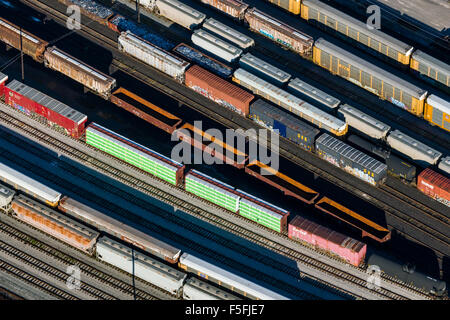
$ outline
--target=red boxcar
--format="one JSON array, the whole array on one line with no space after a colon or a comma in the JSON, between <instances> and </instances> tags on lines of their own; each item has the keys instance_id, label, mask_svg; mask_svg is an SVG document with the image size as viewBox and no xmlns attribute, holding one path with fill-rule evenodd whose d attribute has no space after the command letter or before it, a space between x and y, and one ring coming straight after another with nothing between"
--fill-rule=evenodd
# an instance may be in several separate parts
<instances>
[{"instance_id":1,"label":"red boxcar","mask_svg":"<svg viewBox=\"0 0 450 320\"><path fill-rule=\"evenodd\" d=\"M5 84L8 79L8 76L0 72L0 96L1 98L4 94L4 90Z\"/></svg>"},{"instance_id":2,"label":"red boxcar","mask_svg":"<svg viewBox=\"0 0 450 320\"><path fill-rule=\"evenodd\" d=\"M288 236L292 239L298 239L332 253L338 256L354 266L359 266L364 261L367 248L366 244L349 237L308 220L297 215L289 224L288 229Z\"/></svg>"},{"instance_id":3,"label":"red boxcar","mask_svg":"<svg viewBox=\"0 0 450 320\"><path fill-rule=\"evenodd\" d=\"M14 80L5 87L5 102L9 105L25 113L30 116L39 116L45 118L48 124L56 129L64 131L67 134L78 139L83 135L85 129L85 125L87 121L87 116L56 100L16 80Z\"/></svg>"},{"instance_id":4,"label":"red boxcar","mask_svg":"<svg viewBox=\"0 0 450 320\"><path fill-rule=\"evenodd\" d=\"M417 188L421 191L427 195L444 204L450 207L450 179L430 169L425 169L418 177Z\"/></svg>"},{"instance_id":5,"label":"red boxcar","mask_svg":"<svg viewBox=\"0 0 450 320\"><path fill-rule=\"evenodd\" d=\"M192 89L221 105L222 105L242 115L247 116L249 112L249 103L253 100L254 96L246 91L196 65L195 65L186 71L185 76L185 84Z\"/></svg>"}]
</instances>

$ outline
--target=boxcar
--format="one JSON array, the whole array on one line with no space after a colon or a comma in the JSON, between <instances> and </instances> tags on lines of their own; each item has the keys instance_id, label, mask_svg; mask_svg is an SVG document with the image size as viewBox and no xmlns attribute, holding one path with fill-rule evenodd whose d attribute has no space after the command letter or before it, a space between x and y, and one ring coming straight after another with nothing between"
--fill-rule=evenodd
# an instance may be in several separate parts
<instances>
[{"instance_id":1,"label":"boxcar","mask_svg":"<svg viewBox=\"0 0 450 320\"><path fill-rule=\"evenodd\" d=\"M297 97L287 92L248 72L241 68L239 68L234 72L233 81L249 89L253 92L273 102L277 105L310 122L321 128L331 132L336 135L340 136L346 134L348 128L346 123L339 119L327 113Z\"/></svg>"},{"instance_id":2,"label":"boxcar","mask_svg":"<svg viewBox=\"0 0 450 320\"><path fill-rule=\"evenodd\" d=\"M266 80L280 86L287 82L291 78L290 74L284 71L249 53L248 53L240 57L239 65L243 68Z\"/></svg>"},{"instance_id":3,"label":"boxcar","mask_svg":"<svg viewBox=\"0 0 450 320\"><path fill-rule=\"evenodd\" d=\"M250 111L249 118L263 126L272 130L278 130L279 135L284 137L292 141L308 151L313 151L315 138L319 134L319 130L307 124L288 113L268 103L261 99L258 99L250 105Z\"/></svg>"},{"instance_id":4,"label":"boxcar","mask_svg":"<svg viewBox=\"0 0 450 320\"><path fill-rule=\"evenodd\" d=\"M31 57L35 60L39 62L43 62L43 54L48 44L49 43L24 30L22 30L22 47L23 53ZM18 50L21 48L20 43L20 29L19 27L0 17L0 40L12 47Z\"/></svg>"},{"instance_id":5,"label":"boxcar","mask_svg":"<svg viewBox=\"0 0 450 320\"><path fill-rule=\"evenodd\" d=\"M347 124L352 127L367 135L368 136L378 140L379 139L384 139L391 128L391 127L378 120L351 106L346 104L344 104L339 108L339 112L344 118Z\"/></svg>"},{"instance_id":6,"label":"boxcar","mask_svg":"<svg viewBox=\"0 0 450 320\"><path fill-rule=\"evenodd\" d=\"M87 121L87 116L56 100L16 80L14 80L5 87L5 102L9 105L33 117L38 117L56 130L61 131L77 139L79 139L83 134L85 129L85 125Z\"/></svg>"},{"instance_id":7,"label":"boxcar","mask_svg":"<svg viewBox=\"0 0 450 320\"><path fill-rule=\"evenodd\" d=\"M448 157L443 157L439 163L438 168L449 175L450 177L450 156L446 156Z\"/></svg>"},{"instance_id":8,"label":"boxcar","mask_svg":"<svg viewBox=\"0 0 450 320\"><path fill-rule=\"evenodd\" d=\"M163 180L173 185L177 185L181 183L183 176L184 166L181 164L131 140L95 123L91 123L86 130L86 143L126 162Z\"/></svg>"},{"instance_id":9,"label":"boxcar","mask_svg":"<svg viewBox=\"0 0 450 320\"><path fill-rule=\"evenodd\" d=\"M17 195L12 202L12 208L17 217L21 220L47 233L72 246L89 253L93 252L94 246L99 235L98 232L63 215L23 195Z\"/></svg>"},{"instance_id":10,"label":"boxcar","mask_svg":"<svg viewBox=\"0 0 450 320\"><path fill-rule=\"evenodd\" d=\"M237 47L230 44L224 41L210 33L202 29L197 29L199 30L195 30L191 37L192 42L196 45L203 49L228 62L232 62L239 58L243 52L242 50Z\"/></svg>"},{"instance_id":11,"label":"boxcar","mask_svg":"<svg viewBox=\"0 0 450 320\"><path fill-rule=\"evenodd\" d=\"M176 53L182 56L187 60L196 64L224 78L228 78L233 74L233 69L225 64L214 59L205 54L200 51L193 48L183 43L178 44L173 50Z\"/></svg>"},{"instance_id":12,"label":"boxcar","mask_svg":"<svg viewBox=\"0 0 450 320\"><path fill-rule=\"evenodd\" d=\"M212 264L192 254L185 253L184 252L180 258L179 265L180 268L189 272L216 283L250 299L263 300L287 300L288 298L267 288L261 286L248 279L242 277L233 272L226 270L222 267Z\"/></svg>"},{"instance_id":13,"label":"boxcar","mask_svg":"<svg viewBox=\"0 0 450 320\"><path fill-rule=\"evenodd\" d=\"M122 32L118 39L118 46L119 50L123 51L157 69L181 82L184 82L184 74L189 65L188 62L166 51L135 35L129 31Z\"/></svg>"},{"instance_id":14,"label":"boxcar","mask_svg":"<svg viewBox=\"0 0 450 320\"><path fill-rule=\"evenodd\" d=\"M206 15L190 7L183 3L176 0L156 0L156 6L160 15L161 15L188 29L193 29L200 24L201 24L206 17Z\"/></svg>"},{"instance_id":15,"label":"boxcar","mask_svg":"<svg viewBox=\"0 0 450 320\"><path fill-rule=\"evenodd\" d=\"M57 0L67 6L74 5L80 6L82 14L99 23L108 26L108 20L114 13L112 10L94 1L90 0Z\"/></svg>"},{"instance_id":16,"label":"boxcar","mask_svg":"<svg viewBox=\"0 0 450 320\"><path fill-rule=\"evenodd\" d=\"M266 0L269 2L274 4L292 13L297 15L300 14L301 6L300 7L301 0Z\"/></svg>"},{"instance_id":17,"label":"boxcar","mask_svg":"<svg viewBox=\"0 0 450 320\"><path fill-rule=\"evenodd\" d=\"M238 212L239 208L239 195L237 195L233 187L195 170L190 170L188 174L185 177L185 190L192 193L217 205L233 212Z\"/></svg>"},{"instance_id":18,"label":"boxcar","mask_svg":"<svg viewBox=\"0 0 450 320\"><path fill-rule=\"evenodd\" d=\"M7 79L8 81L8 76L0 72L0 98L4 96L4 89Z\"/></svg>"},{"instance_id":19,"label":"boxcar","mask_svg":"<svg viewBox=\"0 0 450 320\"><path fill-rule=\"evenodd\" d=\"M428 196L440 202L449 207L450 207L450 179L428 168L419 174L417 184L417 188Z\"/></svg>"},{"instance_id":20,"label":"boxcar","mask_svg":"<svg viewBox=\"0 0 450 320\"><path fill-rule=\"evenodd\" d=\"M176 248L141 231L133 227L129 221L123 220L123 221L108 214L100 212L94 209L93 208L68 197L63 197L60 201L58 208L69 215L94 227L98 230L105 232L132 245L163 259L171 263L176 263L178 260L181 253L180 249Z\"/></svg>"},{"instance_id":21,"label":"boxcar","mask_svg":"<svg viewBox=\"0 0 450 320\"><path fill-rule=\"evenodd\" d=\"M188 300L241 300L241 299L204 281L191 277L184 283L183 289L183 299Z\"/></svg>"},{"instance_id":22,"label":"boxcar","mask_svg":"<svg viewBox=\"0 0 450 320\"><path fill-rule=\"evenodd\" d=\"M188 87L219 104L232 110L242 115L247 116L249 112L249 103L253 100L254 96L246 91L234 85L196 65L195 65L188 69L185 75L185 83Z\"/></svg>"},{"instance_id":23,"label":"boxcar","mask_svg":"<svg viewBox=\"0 0 450 320\"><path fill-rule=\"evenodd\" d=\"M51 47L46 50L44 54L44 58L45 66L49 68L60 72L82 84L87 88L98 94L107 100L111 94L112 89L115 87L116 83L115 79L95 69L81 61L73 57L61 50L55 47Z\"/></svg>"},{"instance_id":24,"label":"boxcar","mask_svg":"<svg viewBox=\"0 0 450 320\"><path fill-rule=\"evenodd\" d=\"M387 140L388 144L395 150L405 155L413 160L424 163L431 164L437 164L438 160L442 155L442 153L409 136L398 130L394 130L388 135Z\"/></svg>"},{"instance_id":25,"label":"boxcar","mask_svg":"<svg viewBox=\"0 0 450 320\"><path fill-rule=\"evenodd\" d=\"M388 100L395 105L412 113L418 116L423 116L424 103L427 92L392 74L356 56L321 38L315 42L314 48L313 59L314 63L328 70L332 73L338 75L359 86L375 94L384 99Z\"/></svg>"},{"instance_id":26,"label":"boxcar","mask_svg":"<svg viewBox=\"0 0 450 320\"><path fill-rule=\"evenodd\" d=\"M343 142L325 133L316 139L316 154L327 161L364 181L365 181L375 186L385 182L387 174L387 165L371 157Z\"/></svg>"},{"instance_id":27,"label":"boxcar","mask_svg":"<svg viewBox=\"0 0 450 320\"><path fill-rule=\"evenodd\" d=\"M431 93L426 100L425 105L424 115L424 119L435 125L436 125L445 130L450 131L450 102L447 101Z\"/></svg>"},{"instance_id":28,"label":"boxcar","mask_svg":"<svg viewBox=\"0 0 450 320\"><path fill-rule=\"evenodd\" d=\"M237 190L238 195L240 196L239 203L239 215L256 222L261 225L280 233L287 231L287 219L289 215L289 211L285 210L256 197L245 192L241 190Z\"/></svg>"},{"instance_id":29,"label":"boxcar","mask_svg":"<svg viewBox=\"0 0 450 320\"><path fill-rule=\"evenodd\" d=\"M248 5L242 1L240 0L200 0L201 2L209 5L212 6L218 10L223 12L237 19L242 20L244 19L244 14L248 7Z\"/></svg>"},{"instance_id":30,"label":"boxcar","mask_svg":"<svg viewBox=\"0 0 450 320\"><path fill-rule=\"evenodd\" d=\"M304 96L321 105L325 106L330 109L334 109L340 104L340 100L330 95L303 81L298 78L295 78L290 81L288 85L288 90L295 94L300 94Z\"/></svg>"},{"instance_id":31,"label":"boxcar","mask_svg":"<svg viewBox=\"0 0 450 320\"><path fill-rule=\"evenodd\" d=\"M317 25L335 31L338 35L342 35L345 40L354 41L370 51L390 60L392 59L406 68L409 68L410 58L414 49L413 47L375 28L369 29L366 23L358 20L318 0L303 0L301 7L301 17L306 20L312 21Z\"/></svg>"},{"instance_id":32,"label":"boxcar","mask_svg":"<svg viewBox=\"0 0 450 320\"><path fill-rule=\"evenodd\" d=\"M413 70L423 77L425 79L434 84L438 84L442 88L448 92L450 92L450 66L447 64L417 49L412 55L410 64L411 70Z\"/></svg>"},{"instance_id":33,"label":"boxcar","mask_svg":"<svg viewBox=\"0 0 450 320\"><path fill-rule=\"evenodd\" d=\"M325 227L308 220L300 216L296 216L289 224L288 236L292 239L297 239L319 248L337 256L349 263L355 266L359 266L364 261L367 248L366 244Z\"/></svg>"},{"instance_id":34,"label":"boxcar","mask_svg":"<svg viewBox=\"0 0 450 320\"><path fill-rule=\"evenodd\" d=\"M15 194L15 192L14 190L7 187L2 184L0 184L0 209L4 210L8 210L10 207L11 202ZM0 178L1 180L1 176Z\"/></svg>"},{"instance_id":35,"label":"boxcar","mask_svg":"<svg viewBox=\"0 0 450 320\"><path fill-rule=\"evenodd\" d=\"M137 252L126 246L106 237L102 237L97 241L96 254L99 259L131 274L134 272L135 276L152 284L176 296L180 295L183 287L183 282L187 276L186 273L182 272L141 253Z\"/></svg>"},{"instance_id":36,"label":"boxcar","mask_svg":"<svg viewBox=\"0 0 450 320\"><path fill-rule=\"evenodd\" d=\"M255 8L250 8L245 14L245 18L251 29L290 49L304 56L310 56L311 54L314 41L312 37L300 31L295 29L284 23L275 19L269 15L260 11Z\"/></svg>"},{"instance_id":37,"label":"boxcar","mask_svg":"<svg viewBox=\"0 0 450 320\"><path fill-rule=\"evenodd\" d=\"M208 30L239 46L241 49L246 49L254 45L254 40L247 36L212 18L208 18L203 24L203 28Z\"/></svg>"}]
</instances>

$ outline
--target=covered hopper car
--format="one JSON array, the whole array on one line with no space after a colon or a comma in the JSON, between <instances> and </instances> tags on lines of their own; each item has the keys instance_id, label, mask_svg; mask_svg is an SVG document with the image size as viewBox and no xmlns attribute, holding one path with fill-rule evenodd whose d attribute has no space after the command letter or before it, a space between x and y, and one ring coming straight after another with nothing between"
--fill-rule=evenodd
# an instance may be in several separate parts
<instances>
[{"instance_id":1,"label":"covered hopper car","mask_svg":"<svg viewBox=\"0 0 450 320\"><path fill-rule=\"evenodd\" d=\"M193 29L200 24L201 24L206 17L206 15L199 11L194 9L179 1L175 0L156 0L157 12L161 15L188 29Z\"/></svg>"},{"instance_id":2,"label":"covered hopper car","mask_svg":"<svg viewBox=\"0 0 450 320\"><path fill-rule=\"evenodd\" d=\"M251 38L243 34L212 18L208 18L203 24L203 28L208 30L216 34L238 46L243 49L247 49L254 45L254 40Z\"/></svg>"},{"instance_id":3,"label":"covered hopper car","mask_svg":"<svg viewBox=\"0 0 450 320\"><path fill-rule=\"evenodd\" d=\"M192 42L199 47L203 49L228 62L232 62L239 58L243 52L240 48L230 44L209 32L208 32L203 29L195 30L191 37Z\"/></svg>"}]
</instances>

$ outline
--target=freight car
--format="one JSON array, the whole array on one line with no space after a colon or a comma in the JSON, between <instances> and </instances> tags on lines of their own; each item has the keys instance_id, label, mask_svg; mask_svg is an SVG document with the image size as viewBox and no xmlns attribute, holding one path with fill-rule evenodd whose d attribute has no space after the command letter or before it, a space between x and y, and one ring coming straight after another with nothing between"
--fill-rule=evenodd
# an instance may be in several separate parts
<instances>
[{"instance_id":1,"label":"freight car","mask_svg":"<svg viewBox=\"0 0 450 320\"><path fill-rule=\"evenodd\" d=\"M253 92L273 102L283 108L300 117L305 119L319 127L324 129L338 136L345 135L348 128L346 123L335 117L327 113L291 94L279 88L248 72L241 68L239 68L234 72L233 81L249 89Z\"/></svg>"},{"instance_id":2,"label":"freight car","mask_svg":"<svg viewBox=\"0 0 450 320\"><path fill-rule=\"evenodd\" d=\"M412 55L410 65L411 70L413 73L418 74L422 78L443 89L448 92L450 92L450 66L447 64L417 49Z\"/></svg>"},{"instance_id":3,"label":"freight car","mask_svg":"<svg viewBox=\"0 0 450 320\"><path fill-rule=\"evenodd\" d=\"M116 80L113 78L95 69L81 61L73 57L61 50L55 47L49 47L44 54L44 62L46 67L57 71L80 83L87 88L106 99L108 99L111 94L112 89L116 86Z\"/></svg>"},{"instance_id":4,"label":"freight car","mask_svg":"<svg viewBox=\"0 0 450 320\"><path fill-rule=\"evenodd\" d=\"M0 184L0 210L3 210L4 212L8 212L10 208L10 205L15 194L15 192L14 190L7 187L2 184Z\"/></svg>"},{"instance_id":5,"label":"freight car","mask_svg":"<svg viewBox=\"0 0 450 320\"><path fill-rule=\"evenodd\" d=\"M108 22L107 22L109 18L113 16L114 12L110 9L94 1L88 0L57 0L67 6L74 5L78 6L81 10L82 14L99 23L107 26Z\"/></svg>"},{"instance_id":6,"label":"freight car","mask_svg":"<svg viewBox=\"0 0 450 320\"><path fill-rule=\"evenodd\" d=\"M239 20L243 20L244 18L244 14L248 7L248 5L242 1L240 0L200 0L201 2L209 5Z\"/></svg>"},{"instance_id":7,"label":"freight car","mask_svg":"<svg viewBox=\"0 0 450 320\"><path fill-rule=\"evenodd\" d=\"M301 8L301 0L267 0L267 1L284 9L294 14L300 14Z\"/></svg>"},{"instance_id":8,"label":"freight car","mask_svg":"<svg viewBox=\"0 0 450 320\"><path fill-rule=\"evenodd\" d=\"M192 42L199 47L207 51L228 62L232 62L239 58L243 52L242 50L224 41L210 33L202 29L198 29L200 30L195 30L191 37Z\"/></svg>"},{"instance_id":9,"label":"freight car","mask_svg":"<svg viewBox=\"0 0 450 320\"><path fill-rule=\"evenodd\" d=\"M327 93L322 91L311 85L303 81L298 78L295 78L290 81L288 85L288 90L294 94L299 94L307 99L309 98L313 103L318 103L318 104L326 107L331 110L336 108L340 104L340 100L334 97Z\"/></svg>"},{"instance_id":10,"label":"freight car","mask_svg":"<svg viewBox=\"0 0 450 320\"><path fill-rule=\"evenodd\" d=\"M446 156L448 157L442 157L439 163L438 167L441 171L446 173L446 174L450 176L450 156Z\"/></svg>"},{"instance_id":11,"label":"freight car","mask_svg":"<svg viewBox=\"0 0 450 320\"><path fill-rule=\"evenodd\" d=\"M430 197L440 202L449 207L450 207L450 179L428 168L419 174L417 184L417 188L424 193Z\"/></svg>"},{"instance_id":12,"label":"freight car","mask_svg":"<svg viewBox=\"0 0 450 320\"><path fill-rule=\"evenodd\" d=\"M5 102L12 107L32 117L36 118L57 130L78 139L83 135L85 129L85 125L87 121L87 116L56 100L16 80L12 80L4 89L5 95Z\"/></svg>"},{"instance_id":13,"label":"freight car","mask_svg":"<svg viewBox=\"0 0 450 320\"><path fill-rule=\"evenodd\" d=\"M78 249L89 253L93 252L96 241L99 235L99 233L45 206L23 195L17 195L12 201L11 206L13 211L17 218L65 242Z\"/></svg>"},{"instance_id":14,"label":"freight car","mask_svg":"<svg viewBox=\"0 0 450 320\"><path fill-rule=\"evenodd\" d=\"M265 80L273 83L280 86L288 82L291 77L291 75L259 58L249 53L248 53L240 57L239 63L240 67L248 71Z\"/></svg>"},{"instance_id":15,"label":"freight car","mask_svg":"<svg viewBox=\"0 0 450 320\"><path fill-rule=\"evenodd\" d=\"M191 277L187 279L183 287L183 299L186 300L242 300L235 296L228 293L223 290L217 288L204 281Z\"/></svg>"},{"instance_id":16,"label":"freight car","mask_svg":"<svg viewBox=\"0 0 450 320\"><path fill-rule=\"evenodd\" d=\"M157 12L161 15L188 29L193 29L197 26L201 24L206 17L206 15L194 9L179 1L175 0L156 0Z\"/></svg>"},{"instance_id":17,"label":"freight car","mask_svg":"<svg viewBox=\"0 0 450 320\"><path fill-rule=\"evenodd\" d=\"M247 49L254 45L254 40L251 38L239 32L216 20L212 18L208 18L203 24L203 28L208 30L237 45L242 49Z\"/></svg>"},{"instance_id":18,"label":"freight car","mask_svg":"<svg viewBox=\"0 0 450 320\"><path fill-rule=\"evenodd\" d=\"M5 85L8 79L8 75L4 74L0 72L0 99L3 99L4 97L4 91Z\"/></svg>"},{"instance_id":19,"label":"freight car","mask_svg":"<svg viewBox=\"0 0 450 320\"><path fill-rule=\"evenodd\" d=\"M427 97L425 104L424 119L430 122L431 124L436 125L450 132L450 102L447 101L433 94Z\"/></svg>"}]
</instances>

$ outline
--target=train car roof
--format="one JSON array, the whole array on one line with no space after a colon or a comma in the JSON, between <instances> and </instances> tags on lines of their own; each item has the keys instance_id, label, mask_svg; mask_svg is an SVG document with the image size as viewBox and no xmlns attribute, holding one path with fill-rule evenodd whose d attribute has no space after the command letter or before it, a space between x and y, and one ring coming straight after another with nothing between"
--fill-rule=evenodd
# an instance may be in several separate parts
<instances>
[{"instance_id":1,"label":"train car roof","mask_svg":"<svg viewBox=\"0 0 450 320\"><path fill-rule=\"evenodd\" d=\"M257 57L249 53L248 53L240 57L239 62L245 63L251 66L259 71L268 75L271 77L276 79L281 82L287 82L291 76L290 74L276 67Z\"/></svg>"},{"instance_id":2,"label":"train car roof","mask_svg":"<svg viewBox=\"0 0 450 320\"><path fill-rule=\"evenodd\" d=\"M48 43L47 42L26 31L22 29L22 37L23 37L36 44L42 44L46 45ZM16 33L16 34L20 34L20 30L17 26L13 24L1 17L0 18L0 24Z\"/></svg>"},{"instance_id":3,"label":"train car roof","mask_svg":"<svg viewBox=\"0 0 450 320\"><path fill-rule=\"evenodd\" d=\"M157 0L157 2L164 2L175 10L177 11L181 11L186 14L196 19L203 19L207 16L205 14L197 10L196 10L189 6L179 1L175 0Z\"/></svg>"},{"instance_id":4,"label":"train car roof","mask_svg":"<svg viewBox=\"0 0 450 320\"><path fill-rule=\"evenodd\" d=\"M450 156L445 156L447 157L442 158L440 162L439 163L438 168L443 171L450 175Z\"/></svg>"},{"instance_id":5,"label":"train car roof","mask_svg":"<svg viewBox=\"0 0 450 320\"><path fill-rule=\"evenodd\" d=\"M407 93L421 100L425 98L427 91L424 90L392 74L387 71L380 68L341 48L329 42L322 38L320 38L315 42L315 46L319 49L323 50L354 66L375 76L379 79L387 82L391 85L397 88L401 89Z\"/></svg>"},{"instance_id":6,"label":"train car roof","mask_svg":"<svg viewBox=\"0 0 450 320\"><path fill-rule=\"evenodd\" d=\"M289 211L274 205L270 203L255 196L245 192L239 189L236 190L241 197L241 201L248 202L250 202L264 209L265 212L277 218L279 218L289 214Z\"/></svg>"},{"instance_id":7,"label":"train car roof","mask_svg":"<svg viewBox=\"0 0 450 320\"><path fill-rule=\"evenodd\" d=\"M427 54L420 50L416 50L412 55L412 58L420 62L424 63L441 72L447 75L447 76L450 75L450 65L449 65L442 61L428 54Z\"/></svg>"},{"instance_id":8,"label":"train car roof","mask_svg":"<svg viewBox=\"0 0 450 320\"><path fill-rule=\"evenodd\" d=\"M202 39L214 47L218 47L228 52L233 55L241 55L243 51L239 48L233 45L232 45L225 41L202 29L199 29L195 30L192 36L198 37Z\"/></svg>"},{"instance_id":9,"label":"train car roof","mask_svg":"<svg viewBox=\"0 0 450 320\"><path fill-rule=\"evenodd\" d=\"M211 31L220 35L222 33L228 35L233 39L227 39L239 45L243 45L243 47L248 47L254 43L253 39L222 23L212 18L208 18L203 24L203 28L207 29Z\"/></svg>"},{"instance_id":10,"label":"train car roof","mask_svg":"<svg viewBox=\"0 0 450 320\"><path fill-rule=\"evenodd\" d=\"M204 281L191 277L186 281L185 287L189 286L201 292L201 296L208 296L209 298L221 300L241 300L241 299L223 290Z\"/></svg>"},{"instance_id":11,"label":"train car roof","mask_svg":"<svg viewBox=\"0 0 450 320\"><path fill-rule=\"evenodd\" d=\"M340 22L344 23L350 27L369 36L374 39L393 48L399 52L408 56L412 53L414 48L410 45L403 42L379 30L375 29L371 30L368 28L366 23L354 18L351 16L346 14L341 11L334 8L320 1L314 0L303 0L302 4L315 9Z\"/></svg>"},{"instance_id":12,"label":"train car roof","mask_svg":"<svg viewBox=\"0 0 450 320\"><path fill-rule=\"evenodd\" d=\"M325 92L313 86L298 78L294 78L289 82L288 86L293 89L298 91L317 101L330 108L336 108L340 104L340 100Z\"/></svg>"},{"instance_id":13,"label":"train car roof","mask_svg":"<svg viewBox=\"0 0 450 320\"><path fill-rule=\"evenodd\" d=\"M376 128L381 131L385 132L385 134L389 131L391 127L375 118L372 117L363 112L358 109L347 104L343 104L339 109L339 111L345 114L349 114L357 118L363 122L371 126Z\"/></svg>"},{"instance_id":14,"label":"train car roof","mask_svg":"<svg viewBox=\"0 0 450 320\"><path fill-rule=\"evenodd\" d=\"M433 106L433 108L435 108L447 114L450 114L450 102L439 97L439 96L432 94L427 98L427 104L429 104Z\"/></svg>"},{"instance_id":15,"label":"train car roof","mask_svg":"<svg viewBox=\"0 0 450 320\"><path fill-rule=\"evenodd\" d=\"M400 130L397 129L393 131L388 135L388 142L389 144L389 140L394 139L401 142L401 143L406 145L420 153L421 153L436 160L442 155L442 153L417 140L407 135L400 131Z\"/></svg>"}]
</instances>

